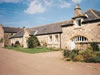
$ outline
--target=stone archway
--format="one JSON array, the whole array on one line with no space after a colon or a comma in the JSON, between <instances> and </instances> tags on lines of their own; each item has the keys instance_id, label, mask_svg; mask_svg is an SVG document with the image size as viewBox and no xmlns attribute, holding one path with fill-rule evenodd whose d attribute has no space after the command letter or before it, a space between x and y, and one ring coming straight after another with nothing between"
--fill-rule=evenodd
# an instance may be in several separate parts
<instances>
[{"instance_id":1,"label":"stone archway","mask_svg":"<svg viewBox=\"0 0 100 75\"><path fill-rule=\"evenodd\" d=\"M70 39L74 42L88 42L88 38L84 36L78 35L79 36L75 36Z\"/></svg>"},{"instance_id":2,"label":"stone archway","mask_svg":"<svg viewBox=\"0 0 100 75\"><path fill-rule=\"evenodd\" d=\"M93 40L90 40L94 37L93 36L87 33L77 32L76 32L71 35L69 37L70 41L73 37L80 36L82 36L87 38L89 42Z\"/></svg>"},{"instance_id":3,"label":"stone archway","mask_svg":"<svg viewBox=\"0 0 100 75\"><path fill-rule=\"evenodd\" d=\"M76 49L82 50L87 48L88 47L88 43L90 40L88 39L91 39L86 37L86 36L81 35L77 35L72 37L69 39L73 41L71 42L74 42L75 46L75 50Z\"/></svg>"},{"instance_id":4,"label":"stone archway","mask_svg":"<svg viewBox=\"0 0 100 75\"><path fill-rule=\"evenodd\" d=\"M20 42L18 41L16 41L15 44L15 46L20 46Z\"/></svg>"},{"instance_id":5,"label":"stone archway","mask_svg":"<svg viewBox=\"0 0 100 75\"><path fill-rule=\"evenodd\" d=\"M67 43L66 46L67 49L71 50L76 49L81 49L78 47L83 47L80 45L83 45L79 43L86 42L92 41L90 39L92 38L88 35L84 34L81 35L77 33L78 34L74 34L68 38L70 39L65 43ZM73 39L74 39L74 40L73 41Z\"/></svg>"}]
</instances>

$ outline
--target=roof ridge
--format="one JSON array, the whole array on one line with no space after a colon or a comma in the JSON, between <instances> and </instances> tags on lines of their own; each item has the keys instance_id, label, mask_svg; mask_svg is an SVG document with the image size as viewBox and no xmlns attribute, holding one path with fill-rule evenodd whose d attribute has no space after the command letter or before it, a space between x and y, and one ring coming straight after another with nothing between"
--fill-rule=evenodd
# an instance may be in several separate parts
<instances>
[{"instance_id":1,"label":"roof ridge","mask_svg":"<svg viewBox=\"0 0 100 75\"><path fill-rule=\"evenodd\" d=\"M100 18L94 11L94 9L89 9L93 14L95 17Z\"/></svg>"},{"instance_id":2,"label":"roof ridge","mask_svg":"<svg viewBox=\"0 0 100 75\"><path fill-rule=\"evenodd\" d=\"M14 28L23 29L19 27L14 27L8 26L4 26L2 27Z\"/></svg>"},{"instance_id":3,"label":"roof ridge","mask_svg":"<svg viewBox=\"0 0 100 75\"><path fill-rule=\"evenodd\" d=\"M39 26L31 27L33 28L37 28L47 26L52 24L56 24L68 21L72 21L70 20L63 20L65 21L56 22L48 24L44 24Z\"/></svg>"},{"instance_id":4,"label":"roof ridge","mask_svg":"<svg viewBox=\"0 0 100 75\"><path fill-rule=\"evenodd\" d=\"M89 11L91 10L89 9L86 11L84 11L84 14Z\"/></svg>"}]
</instances>

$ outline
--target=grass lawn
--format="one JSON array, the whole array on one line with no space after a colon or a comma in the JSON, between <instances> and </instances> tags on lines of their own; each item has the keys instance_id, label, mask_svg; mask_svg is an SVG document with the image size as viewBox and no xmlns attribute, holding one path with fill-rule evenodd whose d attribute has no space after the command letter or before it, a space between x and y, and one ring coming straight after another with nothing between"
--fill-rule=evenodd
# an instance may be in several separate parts
<instances>
[{"instance_id":1,"label":"grass lawn","mask_svg":"<svg viewBox=\"0 0 100 75\"><path fill-rule=\"evenodd\" d=\"M34 48L28 48L16 47L5 47L6 49L18 51L28 53L33 53L31 54L36 53L48 52L55 51L53 49L40 47Z\"/></svg>"}]
</instances>

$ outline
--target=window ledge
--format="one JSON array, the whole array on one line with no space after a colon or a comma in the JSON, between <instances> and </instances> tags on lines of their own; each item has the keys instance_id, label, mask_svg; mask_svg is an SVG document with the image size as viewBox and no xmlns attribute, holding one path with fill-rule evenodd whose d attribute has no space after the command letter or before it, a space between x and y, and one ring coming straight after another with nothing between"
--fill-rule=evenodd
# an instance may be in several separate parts
<instances>
[{"instance_id":1,"label":"window ledge","mask_svg":"<svg viewBox=\"0 0 100 75\"><path fill-rule=\"evenodd\" d=\"M82 29L82 27L75 27L74 30L78 29Z\"/></svg>"},{"instance_id":2,"label":"window ledge","mask_svg":"<svg viewBox=\"0 0 100 75\"><path fill-rule=\"evenodd\" d=\"M82 42L75 42L75 44L81 44L88 43L88 41L82 41L84 42L80 41Z\"/></svg>"},{"instance_id":3,"label":"window ledge","mask_svg":"<svg viewBox=\"0 0 100 75\"><path fill-rule=\"evenodd\" d=\"M48 44L59 44L59 42L48 42Z\"/></svg>"}]
</instances>

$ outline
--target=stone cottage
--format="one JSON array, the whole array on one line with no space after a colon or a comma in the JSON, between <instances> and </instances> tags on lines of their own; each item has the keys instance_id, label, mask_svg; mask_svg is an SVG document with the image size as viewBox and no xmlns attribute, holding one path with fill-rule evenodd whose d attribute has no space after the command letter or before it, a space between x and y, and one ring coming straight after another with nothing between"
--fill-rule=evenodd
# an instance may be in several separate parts
<instances>
[{"instance_id":1,"label":"stone cottage","mask_svg":"<svg viewBox=\"0 0 100 75\"><path fill-rule=\"evenodd\" d=\"M100 11L94 10L95 9L90 9L83 13L79 5L76 5L75 9L74 10L74 16L69 20L68 20L61 22L54 23L46 25L36 27L32 28L28 28L27 30L27 28L23 30L23 29L19 31L11 37L10 42L11 46L13 43L14 45L16 41L19 41L20 45L24 47L25 48L27 47L27 43L26 40L28 39L25 39L31 36L29 35L36 35L36 36L38 39L42 47L43 46L58 48L62 48L65 49L63 48L74 49L76 48L80 49L84 49L88 47L92 42L95 42L99 47L100 45ZM22 40L23 38L23 42Z\"/></svg>"},{"instance_id":2,"label":"stone cottage","mask_svg":"<svg viewBox=\"0 0 100 75\"><path fill-rule=\"evenodd\" d=\"M23 30L21 28L9 27L3 27L4 33L4 44L5 46L9 46L13 44L11 42L10 39L11 37L15 35L15 34L21 30Z\"/></svg>"},{"instance_id":3,"label":"stone cottage","mask_svg":"<svg viewBox=\"0 0 100 75\"><path fill-rule=\"evenodd\" d=\"M27 41L30 36L30 32L26 29L24 28L22 29L13 36L10 38L11 45L20 44L20 46L25 47L23 48L27 48L28 47L27 42Z\"/></svg>"}]
</instances>

